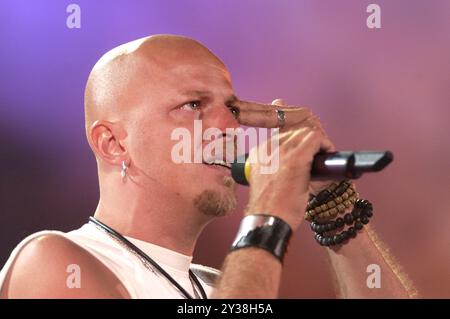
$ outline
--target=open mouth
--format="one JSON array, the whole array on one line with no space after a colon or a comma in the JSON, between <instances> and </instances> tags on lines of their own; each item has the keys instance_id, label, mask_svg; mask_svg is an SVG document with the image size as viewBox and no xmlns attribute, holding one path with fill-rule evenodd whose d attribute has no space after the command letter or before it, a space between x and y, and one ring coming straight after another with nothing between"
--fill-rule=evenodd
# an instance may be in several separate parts
<instances>
[{"instance_id":1,"label":"open mouth","mask_svg":"<svg viewBox=\"0 0 450 319\"><path fill-rule=\"evenodd\" d=\"M214 160L210 162L208 162L204 161L203 164L205 164L209 166L219 166L224 167L230 169L231 169L231 164L226 162L222 160Z\"/></svg>"},{"instance_id":2,"label":"open mouth","mask_svg":"<svg viewBox=\"0 0 450 319\"><path fill-rule=\"evenodd\" d=\"M219 138L212 141L212 142L207 145L212 147L213 152L208 154L203 154L202 162L206 165L217 168L225 168L231 170L232 166L232 162L236 159L235 155L234 138L224 137L223 138Z\"/></svg>"}]
</instances>

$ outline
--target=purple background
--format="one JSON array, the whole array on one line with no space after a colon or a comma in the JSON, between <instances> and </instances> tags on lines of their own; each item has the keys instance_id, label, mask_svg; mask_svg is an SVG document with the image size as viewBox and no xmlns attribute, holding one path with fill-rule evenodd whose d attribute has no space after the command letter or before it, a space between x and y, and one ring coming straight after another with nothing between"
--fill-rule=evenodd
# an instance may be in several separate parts
<instances>
[{"instance_id":1,"label":"purple background","mask_svg":"<svg viewBox=\"0 0 450 319\"><path fill-rule=\"evenodd\" d=\"M358 182L360 193L375 203L376 215L373 224L425 297L450 297L450 131L448 124L450 117L450 0L418 1L406 0L388 1L362 0L330 1L318 0L296 1L227 0L163 1L73 1L81 6L82 29L66 28L66 8L70 1L33 1L1 0L0 8L0 265L4 262L14 246L27 235L40 229L59 229L65 231L79 227L95 209L98 197L96 166L84 137L83 92L88 73L99 57L113 47L137 38L158 33L183 34L199 40L220 56L229 67L237 94L242 98L267 102L282 96L289 104L308 105L318 114L339 149L391 149L395 155L395 161L385 172L365 177ZM306 223L294 237L286 263L281 292L281 297L334 297L322 249L315 244ZM234 216L214 222L202 236L195 255L196 261L219 267L236 232L241 215L238 211ZM374 1L382 8L382 29L372 31L366 27L366 6ZM245 189L240 190L241 209L246 197Z\"/></svg>"}]
</instances>

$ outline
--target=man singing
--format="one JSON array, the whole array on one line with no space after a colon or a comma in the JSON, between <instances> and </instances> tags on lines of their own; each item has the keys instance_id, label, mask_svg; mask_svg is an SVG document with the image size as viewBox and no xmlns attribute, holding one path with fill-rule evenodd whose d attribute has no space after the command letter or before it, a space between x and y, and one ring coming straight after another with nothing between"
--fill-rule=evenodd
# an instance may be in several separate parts
<instances>
[{"instance_id":1,"label":"man singing","mask_svg":"<svg viewBox=\"0 0 450 319\"><path fill-rule=\"evenodd\" d=\"M354 185L347 181L310 182L311 159L318 152L335 150L318 120L307 108L286 107L280 99L270 105L241 101L233 92L230 75L223 62L199 42L185 37L170 35L156 35L127 43L108 52L97 62L89 76L85 92L85 119L87 139L97 161L100 197L95 214L80 228L71 232L45 231L31 235L16 247L0 274L0 297L8 298L274 298L278 296L283 260L289 240L303 222L310 221L318 243L326 248L336 283L337 297L358 298L405 298L417 296L415 290L367 225L372 214L370 202L358 199ZM190 263L200 231L213 219L230 214L236 207L234 183L228 167L218 158L215 162L193 163L175 163L171 155L174 142L170 136L177 127L194 131L194 120L201 120L203 130L216 128L225 133L227 128L236 129L241 125L265 128L281 128L278 137L279 169L270 174L262 174L256 162L248 171L250 193L240 230L221 271ZM370 264L380 265L383 285L377 289L369 289L366 284L366 267ZM78 279L69 278L71 270L79 275ZM203 140L201 147L212 141Z\"/></svg>"}]
</instances>

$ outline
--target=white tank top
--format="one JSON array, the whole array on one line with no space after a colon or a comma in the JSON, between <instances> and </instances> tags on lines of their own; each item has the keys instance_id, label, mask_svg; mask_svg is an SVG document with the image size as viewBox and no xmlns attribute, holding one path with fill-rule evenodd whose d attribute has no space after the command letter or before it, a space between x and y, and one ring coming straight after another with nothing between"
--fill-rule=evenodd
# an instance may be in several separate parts
<instances>
[{"instance_id":1,"label":"white tank top","mask_svg":"<svg viewBox=\"0 0 450 319\"><path fill-rule=\"evenodd\" d=\"M172 285L167 279L156 270L152 271L144 265L140 258L112 237L92 224L88 223L80 228L66 233L55 231L42 231L31 235L24 239L13 251L0 273L0 289L15 258L26 243L37 237L48 234L56 234L61 235L88 251L100 261L117 276L127 290L131 298L144 298L175 299L184 298L177 288ZM195 296L193 285L189 277L189 269L193 270L206 293L209 298L213 291L213 277L217 277L220 273L218 270L200 265L192 264L192 256L187 256L159 246L133 238L125 237L154 260L182 286L191 296Z\"/></svg>"}]
</instances>

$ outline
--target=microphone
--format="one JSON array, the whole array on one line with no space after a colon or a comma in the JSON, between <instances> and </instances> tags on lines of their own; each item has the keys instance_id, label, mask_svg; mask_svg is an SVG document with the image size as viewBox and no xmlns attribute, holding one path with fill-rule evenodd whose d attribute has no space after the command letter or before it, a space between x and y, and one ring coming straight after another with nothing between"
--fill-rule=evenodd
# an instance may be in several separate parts
<instances>
[{"instance_id":1,"label":"microphone","mask_svg":"<svg viewBox=\"0 0 450 319\"><path fill-rule=\"evenodd\" d=\"M372 172L378 172L382 170L393 161L393 153L389 151L340 151L338 152L320 152L316 154L313 160L311 174L311 180L318 180L347 179L356 179L360 177L365 173ZM251 164L247 161L248 153L238 157L231 167L232 178L239 184L244 185L249 185L247 177L248 177Z\"/></svg>"}]
</instances>

